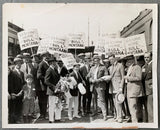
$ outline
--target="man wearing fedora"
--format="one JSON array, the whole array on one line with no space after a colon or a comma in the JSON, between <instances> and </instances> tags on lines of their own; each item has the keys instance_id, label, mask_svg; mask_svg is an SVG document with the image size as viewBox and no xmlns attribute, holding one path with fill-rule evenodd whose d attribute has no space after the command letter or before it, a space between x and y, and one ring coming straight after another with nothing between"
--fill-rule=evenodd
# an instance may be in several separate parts
<instances>
[{"instance_id":1,"label":"man wearing fedora","mask_svg":"<svg viewBox=\"0 0 160 130\"><path fill-rule=\"evenodd\" d=\"M90 58L89 56L85 56L84 63L84 64L80 69L80 73L84 82L85 82L85 85L84 86L86 90L86 94L82 95L82 116L84 116L86 114L90 114L91 112L91 107L90 109L91 105L91 102L92 94L90 90L90 86L89 79L87 76L90 70L90 67L89 62Z\"/></svg>"},{"instance_id":2,"label":"man wearing fedora","mask_svg":"<svg viewBox=\"0 0 160 130\"><path fill-rule=\"evenodd\" d=\"M131 116L131 118L132 122L137 123L138 121L137 113L138 111L138 104L137 106L138 97L141 97L143 94L142 79L142 70L140 66L135 63L135 59L133 55L126 57L127 59L126 66L128 66L127 74L124 78L127 84L127 97L129 109Z\"/></svg>"},{"instance_id":3,"label":"man wearing fedora","mask_svg":"<svg viewBox=\"0 0 160 130\"><path fill-rule=\"evenodd\" d=\"M60 75L60 76L65 77L69 74L68 70L67 69L64 65L62 61L63 60L59 60L57 61L58 67L58 71Z\"/></svg>"},{"instance_id":4,"label":"man wearing fedora","mask_svg":"<svg viewBox=\"0 0 160 130\"><path fill-rule=\"evenodd\" d=\"M44 81L44 76L45 78L46 71L49 67L48 61L49 55L49 54L50 53L46 52L42 54L41 53L42 58L43 58L41 62L40 61L39 66L37 72L37 78L39 81L40 86L38 87L36 87L36 93L38 97L39 102L40 114L40 118L47 118L47 114L46 113L47 107L48 95L46 95L47 90L47 86Z\"/></svg>"},{"instance_id":5,"label":"man wearing fedora","mask_svg":"<svg viewBox=\"0 0 160 130\"><path fill-rule=\"evenodd\" d=\"M109 55L109 60L111 64L110 68L109 66L109 71L112 78L111 79L110 87L109 89L109 93L112 94L115 108L115 121L119 121L117 122L122 123L122 105L121 103L117 103L116 97L115 99L117 93L122 92L124 83L124 66L120 63L118 63L117 59L114 54L110 54L112 55Z\"/></svg>"},{"instance_id":6,"label":"man wearing fedora","mask_svg":"<svg viewBox=\"0 0 160 130\"><path fill-rule=\"evenodd\" d=\"M105 97L106 83L105 81L101 80L101 77L108 75L108 74L107 70L104 65L100 64L100 57L96 55L96 56L93 57L94 65L90 70L90 71L88 75L90 82L91 83L93 84L93 91L95 98L96 101L97 99L96 95L97 97L98 95L98 104L100 107L102 111L104 121L105 120L107 120L106 105ZM97 114L97 107L96 105L95 114Z\"/></svg>"},{"instance_id":7,"label":"man wearing fedora","mask_svg":"<svg viewBox=\"0 0 160 130\"><path fill-rule=\"evenodd\" d=\"M25 79L27 74L32 74L33 76L33 66L31 62L31 57L29 53L23 53L23 57L22 55L23 60L23 64L21 66L21 70L24 74Z\"/></svg>"},{"instance_id":8,"label":"man wearing fedora","mask_svg":"<svg viewBox=\"0 0 160 130\"><path fill-rule=\"evenodd\" d=\"M106 85L106 96L105 94L106 104L107 114L113 115L114 111L114 106L112 94L109 93L109 88L110 82L107 82ZM106 59L103 59L103 63L106 68L109 74L109 72L110 62L108 58L104 58Z\"/></svg>"},{"instance_id":9,"label":"man wearing fedora","mask_svg":"<svg viewBox=\"0 0 160 130\"><path fill-rule=\"evenodd\" d=\"M77 84L74 86L72 87L74 88L69 90L72 97L70 99L69 97L68 111L68 115L70 121L71 119L72 121L73 117L80 118L82 117L78 115L78 111L79 99L78 101L80 94L79 96L78 84L82 82L81 78L80 77L79 72L78 72L80 68L80 64L79 63L75 63L73 66L73 70L70 74L69 76L72 77L74 77L75 81L76 79ZM72 108L74 102L74 112L72 117Z\"/></svg>"},{"instance_id":10,"label":"man wearing fedora","mask_svg":"<svg viewBox=\"0 0 160 130\"><path fill-rule=\"evenodd\" d=\"M13 71L12 72L12 76L10 80L9 85L8 91L10 95L10 107L11 105L12 109L10 109L10 115L11 119L10 123L20 123L24 122L22 120L22 105L23 93L22 95L21 91L25 82L24 79L24 75L22 71L20 70L22 61L23 60L19 58L15 58L14 60L15 66Z\"/></svg>"},{"instance_id":11,"label":"man wearing fedora","mask_svg":"<svg viewBox=\"0 0 160 130\"><path fill-rule=\"evenodd\" d=\"M149 53L145 53L144 56L145 64L142 68L143 82L144 82L145 94L147 98L147 104L148 118L148 122L153 122L153 90L152 86L153 88L152 83L152 54L151 52Z\"/></svg>"},{"instance_id":12,"label":"man wearing fedora","mask_svg":"<svg viewBox=\"0 0 160 130\"><path fill-rule=\"evenodd\" d=\"M58 72L58 67L56 63L56 59L55 57L51 57L48 61L48 62L50 65L46 72L45 78L45 82L47 86L47 94L49 97L48 96L49 110L49 123L53 123L55 121L61 121L61 101L59 99L58 94L60 94L60 91L55 91L60 89L57 89L57 83L59 82L60 78L60 74Z\"/></svg>"}]
</instances>

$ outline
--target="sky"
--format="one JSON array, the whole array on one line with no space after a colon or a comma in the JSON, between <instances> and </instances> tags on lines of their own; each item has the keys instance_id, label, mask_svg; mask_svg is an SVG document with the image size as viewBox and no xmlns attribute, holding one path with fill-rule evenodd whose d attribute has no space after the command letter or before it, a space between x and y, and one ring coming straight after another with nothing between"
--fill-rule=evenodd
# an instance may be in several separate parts
<instances>
[{"instance_id":1,"label":"sky","mask_svg":"<svg viewBox=\"0 0 160 130\"><path fill-rule=\"evenodd\" d=\"M24 4L20 3L16 4L17 3L13 3L11 4L4 4L3 9L3 16L6 20L11 22L15 24L20 27L24 28L25 30L29 29L34 28L38 29L39 36L43 38L47 37L48 36L56 36L54 35L62 36L60 35L65 36L70 33L82 32L85 33L86 39L88 38L88 29L89 31L89 38L90 42L96 40L99 34L117 33L123 30L124 27L126 26L139 15L139 13L145 9L154 9L154 7L150 4L99 4L101 3L95 4L62 4L64 3L59 4L53 3L55 4L37 4L29 3L31 4L26 3Z\"/></svg>"}]
</instances>

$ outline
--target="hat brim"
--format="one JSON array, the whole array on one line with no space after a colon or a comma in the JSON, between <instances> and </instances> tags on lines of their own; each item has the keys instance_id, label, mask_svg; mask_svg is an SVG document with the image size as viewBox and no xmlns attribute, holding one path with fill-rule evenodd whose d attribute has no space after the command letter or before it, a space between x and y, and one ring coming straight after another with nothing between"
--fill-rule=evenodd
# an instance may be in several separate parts
<instances>
[{"instance_id":1,"label":"hat brim","mask_svg":"<svg viewBox=\"0 0 160 130\"><path fill-rule=\"evenodd\" d=\"M80 66L80 64L78 63L76 64L74 64L73 67L78 66Z\"/></svg>"},{"instance_id":2,"label":"hat brim","mask_svg":"<svg viewBox=\"0 0 160 130\"><path fill-rule=\"evenodd\" d=\"M124 94L120 93L117 93L116 96L116 100L118 104L119 104L123 103L125 99ZM120 95L123 96L122 100L118 100L120 99L118 98Z\"/></svg>"},{"instance_id":3,"label":"hat brim","mask_svg":"<svg viewBox=\"0 0 160 130\"><path fill-rule=\"evenodd\" d=\"M22 62L22 60L15 60L14 63Z\"/></svg>"}]
</instances>

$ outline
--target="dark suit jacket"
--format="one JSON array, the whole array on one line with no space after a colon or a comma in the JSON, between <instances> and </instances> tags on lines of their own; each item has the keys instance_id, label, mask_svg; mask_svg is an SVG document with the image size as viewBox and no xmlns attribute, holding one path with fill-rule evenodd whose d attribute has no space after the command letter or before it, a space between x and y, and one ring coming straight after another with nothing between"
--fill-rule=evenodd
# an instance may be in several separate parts
<instances>
[{"instance_id":1,"label":"dark suit jacket","mask_svg":"<svg viewBox=\"0 0 160 130\"><path fill-rule=\"evenodd\" d=\"M90 70L90 67L88 67L88 72L86 66L85 65L80 68L80 73L82 77L85 82L86 86L84 85L87 91L88 90L90 89L89 78L87 78L87 76Z\"/></svg>"},{"instance_id":2,"label":"dark suit jacket","mask_svg":"<svg viewBox=\"0 0 160 130\"><path fill-rule=\"evenodd\" d=\"M21 70L19 75L18 72L15 70L14 69L11 75L10 76L12 77L8 78L10 79L8 80L13 82L9 83L10 84L8 90L8 91L10 94L13 93L17 94L22 90L23 86L25 84L24 77L23 71L22 73ZM19 97L19 98L23 98L21 97L23 96Z\"/></svg>"},{"instance_id":3,"label":"dark suit jacket","mask_svg":"<svg viewBox=\"0 0 160 130\"><path fill-rule=\"evenodd\" d=\"M10 94L14 91L13 88L14 90L13 82L14 78L13 80L14 76L13 71L11 70L8 76L8 93Z\"/></svg>"},{"instance_id":4,"label":"dark suit jacket","mask_svg":"<svg viewBox=\"0 0 160 130\"><path fill-rule=\"evenodd\" d=\"M64 66L63 66L60 72L60 74L62 77L66 77L67 74L69 74L67 68Z\"/></svg>"},{"instance_id":5,"label":"dark suit jacket","mask_svg":"<svg viewBox=\"0 0 160 130\"><path fill-rule=\"evenodd\" d=\"M75 89L70 89L70 94L73 96L78 96L78 92L79 92L78 88L78 84L82 82L81 78L80 77L78 73L78 79L74 71L71 73L70 72L70 77L74 77L77 83L76 87L75 85L74 88Z\"/></svg>"},{"instance_id":6,"label":"dark suit jacket","mask_svg":"<svg viewBox=\"0 0 160 130\"><path fill-rule=\"evenodd\" d=\"M39 67L38 63L34 63L33 66L33 74L34 82L33 80L35 87L36 91L41 91L40 83L40 79L37 78L37 72Z\"/></svg>"},{"instance_id":7,"label":"dark suit jacket","mask_svg":"<svg viewBox=\"0 0 160 130\"><path fill-rule=\"evenodd\" d=\"M44 81L45 76L46 72L49 67L48 64L47 64L43 61L41 61L38 68L37 73L37 79L39 79L45 87L46 90L47 88L47 87ZM42 86L38 86L40 87ZM40 88L40 89L41 89L42 88Z\"/></svg>"},{"instance_id":8,"label":"dark suit jacket","mask_svg":"<svg viewBox=\"0 0 160 130\"><path fill-rule=\"evenodd\" d=\"M145 64L142 68L142 70L144 70L142 73L142 77L143 81L142 81L144 85L145 94L147 95L151 95L152 93L152 88L153 90L152 85L152 62L148 65Z\"/></svg>"},{"instance_id":9,"label":"dark suit jacket","mask_svg":"<svg viewBox=\"0 0 160 130\"><path fill-rule=\"evenodd\" d=\"M60 74L59 76L58 71L55 71L57 70L50 68L52 67L49 67L46 72L45 79L45 83L47 86L47 95L56 95L54 92L55 88L56 90L56 85L60 79Z\"/></svg>"}]
</instances>

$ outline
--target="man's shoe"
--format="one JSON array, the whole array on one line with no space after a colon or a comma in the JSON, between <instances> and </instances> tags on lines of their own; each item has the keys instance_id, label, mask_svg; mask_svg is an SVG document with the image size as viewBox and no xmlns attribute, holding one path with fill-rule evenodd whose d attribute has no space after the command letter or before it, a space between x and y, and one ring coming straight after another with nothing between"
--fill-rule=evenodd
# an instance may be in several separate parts
<instances>
[{"instance_id":1,"label":"man's shoe","mask_svg":"<svg viewBox=\"0 0 160 130\"><path fill-rule=\"evenodd\" d=\"M118 120L118 118L114 118L114 121L117 122Z\"/></svg>"},{"instance_id":2,"label":"man's shoe","mask_svg":"<svg viewBox=\"0 0 160 130\"><path fill-rule=\"evenodd\" d=\"M54 121L49 121L49 123L54 123Z\"/></svg>"},{"instance_id":3,"label":"man's shoe","mask_svg":"<svg viewBox=\"0 0 160 130\"><path fill-rule=\"evenodd\" d=\"M38 119L39 120L43 120L44 119L44 115L40 115Z\"/></svg>"},{"instance_id":4,"label":"man's shoe","mask_svg":"<svg viewBox=\"0 0 160 130\"><path fill-rule=\"evenodd\" d=\"M97 115L99 113L97 112L93 112L91 115L92 117Z\"/></svg>"},{"instance_id":5,"label":"man's shoe","mask_svg":"<svg viewBox=\"0 0 160 130\"><path fill-rule=\"evenodd\" d=\"M108 119L106 116L102 119L105 121Z\"/></svg>"},{"instance_id":6,"label":"man's shoe","mask_svg":"<svg viewBox=\"0 0 160 130\"><path fill-rule=\"evenodd\" d=\"M81 118L81 116L77 115L78 116L73 116L76 118Z\"/></svg>"},{"instance_id":7,"label":"man's shoe","mask_svg":"<svg viewBox=\"0 0 160 130\"><path fill-rule=\"evenodd\" d=\"M91 111L87 111L87 114L92 114L92 112Z\"/></svg>"},{"instance_id":8,"label":"man's shoe","mask_svg":"<svg viewBox=\"0 0 160 130\"><path fill-rule=\"evenodd\" d=\"M86 113L82 112L82 116L85 116L85 114Z\"/></svg>"},{"instance_id":9,"label":"man's shoe","mask_svg":"<svg viewBox=\"0 0 160 130\"><path fill-rule=\"evenodd\" d=\"M131 122L131 118L129 117L127 120L127 122Z\"/></svg>"},{"instance_id":10,"label":"man's shoe","mask_svg":"<svg viewBox=\"0 0 160 130\"><path fill-rule=\"evenodd\" d=\"M122 119L117 119L119 120L116 122L121 123L124 121Z\"/></svg>"},{"instance_id":11,"label":"man's shoe","mask_svg":"<svg viewBox=\"0 0 160 130\"><path fill-rule=\"evenodd\" d=\"M73 118L71 117L69 117L69 120L73 120Z\"/></svg>"},{"instance_id":12,"label":"man's shoe","mask_svg":"<svg viewBox=\"0 0 160 130\"><path fill-rule=\"evenodd\" d=\"M45 116L44 119L48 120L50 118L47 116Z\"/></svg>"},{"instance_id":13,"label":"man's shoe","mask_svg":"<svg viewBox=\"0 0 160 130\"><path fill-rule=\"evenodd\" d=\"M65 122L65 120L61 119L59 120L55 120L55 123Z\"/></svg>"}]
</instances>

